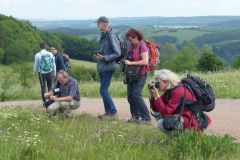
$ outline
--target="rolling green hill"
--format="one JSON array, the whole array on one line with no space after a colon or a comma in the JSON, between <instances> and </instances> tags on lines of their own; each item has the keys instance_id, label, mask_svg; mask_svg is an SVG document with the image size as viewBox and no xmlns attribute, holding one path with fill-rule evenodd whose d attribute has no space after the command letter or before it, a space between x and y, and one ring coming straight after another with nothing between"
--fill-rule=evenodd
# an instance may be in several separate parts
<instances>
[{"instance_id":1,"label":"rolling green hill","mask_svg":"<svg viewBox=\"0 0 240 160\"><path fill-rule=\"evenodd\" d=\"M114 18L110 18L111 25L114 26L124 25L128 25L132 27L142 26L149 25L174 25L195 26L205 26L209 24L220 23L222 22L240 20L240 16L200 16L198 17L126 17ZM51 29L64 27L67 28L73 28L82 29L96 27L95 23L96 19L91 19L93 20L70 20L50 21L31 21L31 23L41 29L46 29L44 30Z\"/></svg>"},{"instance_id":2,"label":"rolling green hill","mask_svg":"<svg viewBox=\"0 0 240 160\"><path fill-rule=\"evenodd\" d=\"M38 48L39 43L43 41L49 46L53 45L57 45L60 51L65 50L69 54L71 58L93 61L93 53L97 50L98 42L93 40L89 40L85 38L82 38L75 36L68 35L63 33L59 34L51 33L46 31L42 31L33 26L27 21L18 20L12 17L8 17L0 14L0 63L5 64L17 63L25 61L32 61L34 58L34 54L39 51L39 46Z\"/></svg>"}]
</instances>

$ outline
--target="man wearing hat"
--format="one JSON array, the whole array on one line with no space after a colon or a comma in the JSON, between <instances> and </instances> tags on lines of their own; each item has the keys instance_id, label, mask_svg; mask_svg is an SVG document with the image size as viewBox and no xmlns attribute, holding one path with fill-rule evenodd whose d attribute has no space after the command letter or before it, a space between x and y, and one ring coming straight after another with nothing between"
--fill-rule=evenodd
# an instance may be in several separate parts
<instances>
[{"instance_id":1,"label":"man wearing hat","mask_svg":"<svg viewBox=\"0 0 240 160\"><path fill-rule=\"evenodd\" d=\"M104 114L99 116L99 118L110 117L115 117L117 112L116 107L109 93L109 89L112 77L113 74L116 68L116 64L115 59L119 57L121 54L120 43L115 33L114 33L109 25L109 21L107 17L103 16L98 18L96 22L98 27L101 32L100 44L98 52L96 53L97 65L97 69L99 74L100 82L100 93L102 97L104 105L105 110Z\"/></svg>"}]
</instances>

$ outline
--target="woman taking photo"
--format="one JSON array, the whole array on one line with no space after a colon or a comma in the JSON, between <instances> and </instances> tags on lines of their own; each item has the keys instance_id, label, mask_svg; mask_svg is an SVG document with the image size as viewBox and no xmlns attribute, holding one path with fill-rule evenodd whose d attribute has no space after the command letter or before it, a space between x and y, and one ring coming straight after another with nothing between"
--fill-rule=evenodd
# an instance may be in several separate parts
<instances>
[{"instance_id":1,"label":"woman taking photo","mask_svg":"<svg viewBox=\"0 0 240 160\"><path fill-rule=\"evenodd\" d=\"M148 62L148 49L146 45L143 41L143 34L139 31L135 29L131 29L126 33L126 37L129 41L130 42L130 46L128 50L127 58L124 62L126 65L126 81L127 85L128 101L130 105L130 111L132 116L128 121L128 122L133 123L146 124L150 124L151 120L151 118L147 106L144 101L142 97L142 91L145 84L148 70L147 68Z\"/></svg>"},{"instance_id":2,"label":"woman taking photo","mask_svg":"<svg viewBox=\"0 0 240 160\"><path fill-rule=\"evenodd\" d=\"M166 133L171 133L174 129L172 128L176 127L181 130L188 129L192 128L197 131L201 131L203 130L200 125L193 113L187 106L186 108L187 102L191 102L191 104L199 104L195 96L188 88L183 85L179 76L171 71L166 69L163 69L158 71L155 77L155 81L149 86L149 90L151 95L151 99L150 101L152 110L154 111L153 114L156 118L157 122L157 127ZM205 116L203 120L205 120L207 127L211 120L208 116ZM179 114L179 123L175 124L172 118L176 118ZM163 93L160 97L159 91L163 91ZM171 129L167 128L169 126L173 126ZM166 117L171 118L166 120ZM174 125L179 125L175 126Z\"/></svg>"}]
</instances>

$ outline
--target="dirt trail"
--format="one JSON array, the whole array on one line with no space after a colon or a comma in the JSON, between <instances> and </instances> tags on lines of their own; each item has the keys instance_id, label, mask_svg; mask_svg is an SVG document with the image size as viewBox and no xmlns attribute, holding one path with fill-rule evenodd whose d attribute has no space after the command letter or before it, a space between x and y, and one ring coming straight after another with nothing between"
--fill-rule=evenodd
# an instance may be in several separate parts
<instances>
[{"instance_id":1,"label":"dirt trail","mask_svg":"<svg viewBox=\"0 0 240 160\"><path fill-rule=\"evenodd\" d=\"M216 102L216 106L215 110L207 114L212 118L213 121L206 131L204 132L211 134L215 134L220 135L229 134L237 139L238 142L240 142L240 99L217 99ZM77 114L86 113L87 113L91 114L95 116L104 112L102 99L96 98L82 98L81 103L81 107L73 112ZM126 98L115 98L114 101L117 107L118 111L118 115L121 120L126 120L130 117L129 106ZM0 107L4 107L4 106L8 107L13 106L23 106L32 108L36 108L38 107L44 109L41 107L41 101L37 101L28 100L24 101L16 101L0 102ZM148 101L146 98L145 100L148 105ZM153 125L155 125L154 119L153 121Z\"/></svg>"}]
</instances>

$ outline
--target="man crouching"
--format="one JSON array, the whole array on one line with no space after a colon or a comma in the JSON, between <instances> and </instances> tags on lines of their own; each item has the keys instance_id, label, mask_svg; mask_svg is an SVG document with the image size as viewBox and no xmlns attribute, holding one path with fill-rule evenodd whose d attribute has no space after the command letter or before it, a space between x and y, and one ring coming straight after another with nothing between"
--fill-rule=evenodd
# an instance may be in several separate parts
<instances>
[{"instance_id":1,"label":"man crouching","mask_svg":"<svg viewBox=\"0 0 240 160\"><path fill-rule=\"evenodd\" d=\"M68 115L71 111L72 110L77 109L80 105L80 94L77 80L69 76L67 72L63 70L60 70L57 74L57 81L55 87L51 89L52 90L44 94L45 97L49 99L49 100L46 105L47 109L47 112L51 115L55 115L58 113L68 116Z\"/></svg>"}]
</instances>

